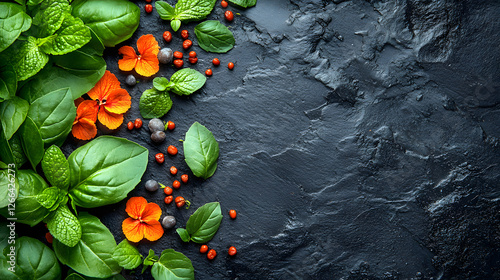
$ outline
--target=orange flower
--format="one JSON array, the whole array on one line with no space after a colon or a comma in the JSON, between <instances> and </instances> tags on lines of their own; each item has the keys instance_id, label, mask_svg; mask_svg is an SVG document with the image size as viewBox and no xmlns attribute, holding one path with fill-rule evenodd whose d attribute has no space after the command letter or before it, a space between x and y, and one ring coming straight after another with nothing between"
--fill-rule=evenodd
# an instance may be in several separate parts
<instances>
[{"instance_id":1,"label":"orange flower","mask_svg":"<svg viewBox=\"0 0 500 280\"><path fill-rule=\"evenodd\" d=\"M159 71L159 62L157 56L160 48L156 40L153 35L149 34L140 37L137 42L137 47L139 54L138 56L135 51L132 47L128 46L124 46L119 49L118 52L123 55L123 58L118 61L119 69L123 71L130 71L135 68L136 71L139 75L147 77L151 76L155 74Z\"/></svg>"},{"instance_id":2,"label":"orange flower","mask_svg":"<svg viewBox=\"0 0 500 280\"><path fill-rule=\"evenodd\" d=\"M120 88L120 83L114 74L106 70L105 74L99 81L87 94L93 99L98 101L97 106L94 108L100 122L110 129L117 129L123 122L123 114L131 107L131 97L125 89Z\"/></svg>"},{"instance_id":3,"label":"orange flower","mask_svg":"<svg viewBox=\"0 0 500 280\"><path fill-rule=\"evenodd\" d=\"M159 206L155 203L147 203L146 199L142 197L132 197L127 202L126 207L126 211L130 217L124 220L122 224L122 230L128 240L132 242L138 242L144 238L150 241L155 241L162 237L164 232L163 228L158 220L161 216L162 212Z\"/></svg>"},{"instance_id":4,"label":"orange flower","mask_svg":"<svg viewBox=\"0 0 500 280\"><path fill-rule=\"evenodd\" d=\"M78 98L75 102L77 109L75 120L74 119L72 130L72 135L76 138L82 140L89 140L95 137L97 133L97 129L95 123L97 119L97 110L98 106L96 102L97 101L89 100L84 101L83 98Z\"/></svg>"}]
</instances>

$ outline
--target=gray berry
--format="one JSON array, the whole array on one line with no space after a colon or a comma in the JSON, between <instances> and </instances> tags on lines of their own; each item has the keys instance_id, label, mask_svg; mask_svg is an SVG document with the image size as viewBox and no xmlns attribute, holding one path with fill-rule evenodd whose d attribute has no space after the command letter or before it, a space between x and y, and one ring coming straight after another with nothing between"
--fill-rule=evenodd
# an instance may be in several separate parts
<instances>
[{"instance_id":1,"label":"gray berry","mask_svg":"<svg viewBox=\"0 0 500 280\"><path fill-rule=\"evenodd\" d=\"M146 191L147 190L151 192L158 190L159 186L160 186L157 181L153 180L148 180L145 184Z\"/></svg>"},{"instance_id":2,"label":"gray berry","mask_svg":"<svg viewBox=\"0 0 500 280\"><path fill-rule=\"evenodd\" d=\"M150 120L148 126L151 133L153 133L157 131L164 131L165 128L163 123L160 119L156 118Z\"/></svg>"},{"instance_id":3,"label":"gray berry","mask_svg":"<svg viewBox=\"0 0 500 280\"><path fill-rule=\"evenodd\" d=\"M160 143L164 141L166 137L166 134L162 131L155 131L155 132L151 134L151 140L156 143Z\"/></svg>"},{"instance_id":4,"label":"gray berry","mask_svg":"<svg viewBox=\"0 0 500 280\"><path fill-rule=\"evenodd\" d=\"M125 82L128 86L132 86L136 85L137 82L135 76L131 75L128 75Z\"/></svg>"},{"instance_id":5,"label":"gray berry","mask_svg":"<svg viewBox=\"0 0 500 280\"><path fill-rule=\"evenodd\" d=\"M158 53L157 57L160 63L165 64L171 63L173 60L173 51L169 48L162 48Z\"/></svg>"},{"instance_id":6,"label":"gray berry","mask_svg":"<svg viewBox=\"0 0 500 280\"><path fill-rule=\"evenodd\" d=\"M174 216L165 216L162 221L162 224L165 229L169 229L173 228L176 224L176 220Z\"/></svg>"}]
</instances>

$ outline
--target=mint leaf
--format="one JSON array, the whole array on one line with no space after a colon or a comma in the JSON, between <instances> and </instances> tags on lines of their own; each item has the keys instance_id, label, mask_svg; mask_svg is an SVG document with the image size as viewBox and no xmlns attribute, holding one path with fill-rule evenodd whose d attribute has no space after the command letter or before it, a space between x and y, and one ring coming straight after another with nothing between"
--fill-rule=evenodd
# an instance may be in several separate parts
<instances>
[{"instance_id":1,"label":"mint leaf","mask_svg":"<svg viewBox=\"0 0 500 280\"><path fill-rule=\"evenodd\" d=\"M143 264L143 268L141 273L145 273L144 272L148 267L153 265L154 263L158 261L159 258L155 255L153 250L151 249L150 248L148 256L144 259Z\"/></svg>"},{"instance_id":2,"label":"mint leaf","mask_svg":"<svg viewBox=\"0 0 500 280\"><path fill-rule=\"evenodd\" d=\"M172 28L174 32L178 31L178 29L179 29L181 25L181 21L177 19L173 20L171 22L171 28Z\"/></svg>"},{"instance_id":3,"label":"mint leaf","mask_svg":"<svg viewBox=\"0 0 500 280\"><path fill-rule=\"evenodd\" d=\"M231 31L227 27L216 20L207 20L197 25L194 30L196 36L200 47L208 52L225 53L232 49L235 43L234 37Z\"/></svg>"},{"instance_id":4,"label":"mint leaf","mask_svg":"<svg viewBox=\"0 0 500 280\"><path fill-rule=\"evenodd\" d=\"M142 262L142 256L139 252L129 241L125 239L117 245L113 252L113 258L117 261L119 265L126 269L134 269L138 267Z\"/></svg>"},{"instance_id":5,"label":"mint leaf","mask_svg":"<svg viewBox=\"0 0 500 280\"><path fill-rule=\"evenodd\" d=\"M50 209L59 201L59 197L61 192L61 190L55 187L50 187L45 189L40 193L36 196L37 201L44 207L48 209Z\"/></svg>"},{"instance_id":6,"label":"mint leaf","mask_svg":"<svg viewBox=\"0 0 500 280\"><path fill-rule=\"evenodd\" d=\"M196 121L189 129L186 134L185 140L183 143L184 154L185 160L191 170L195 176L205 179L209 178L215 173L217 166L217 160L219 156L219 145L211 132L205 127Z\"/></svg>"},{"instance_id":7,"label":"mint leaf","mask_svg":"<svg viewBox=\"0 0 500 280\"><path fill-rule=\"evenodd\" d=\"M244 8L251 7L256 5L257 0L227 0L231 3Z\"/></svg>"},{"instance_id":8,"label":"mint leaf","mask_svg":"<svg viewBox=\"0 0 500 280\"><path fill-rule=\"evenodd\" d=\"M41 45L42 50L46 53L54 55L61 55L69 53L78 49L88 43L92 39L91 35L90 30L86 27L81 19L72 16L67 14L64 19L60 28L48 41Z\"/></svg>"},{"instance_id":9,"label":"mint leaf","mask_svg":"<svg viewBox=\"0 0 500 280\"><path fill-rule=\"evenodd\" d=\"M191 261L183 254L172 249L168 249L163 251L158 261L152 266L151 273L154 279L172 279L193 280L195 279L194 274L194 269Z\"/></svg>"},{"instance_id":10,"label":"mint leaf","mask_svg":"<svg viewBox=\"0 0 500 280\"><path fill-rule=\"evenodd\" d=\"M153 88L148 90L144 91L140 99L139 106L140 112L143 118L159 118L166 114L170 110L172 106L172 101L168 93L159 91Z\"/></svg>"},{"instance_id":11,"label":"mint leaf","mask_svg":"<svg viewBox=\"0 0 500 280\"><path fill-rule=\"evenodd\" d=\"M42 52L39 48L37 44L37 40L33 37L29 36L26 40L22 41L18 40L3 52L2 54L6 60L10 62L16 72L18 81L25 80L39 72L47 63L49 59L48 55Z\"/></svg>"},{"instance_id":12,"label":"mint leaf","mask_svg":"<svg viewBox=\"0 0 500 280\"><path fill-rule=\"evenodd\" d=\"M41 134L38 128L32 119L28 116L27 116L22 126L20 127L19 132L22 148L26 156L30 162L34 171L38 164L42 159L44 151L44 146Z\"/></svg>"},{"instance_id":13,"label":"mint leaf","mask_svg":"<svg viewBox=\"0 0 500 280\"><path fill-rule=\"evenodd\" d=\"M15 70L11 64L6 64L1 66L0 67L0 103L4 100L9 99L16 95L17 85L17 75L15 71Z\"/></svg>"},{"instance_id":14,"label":"mint leaf","mask_svg":"<svg viewBox=\"0 0 500 280\"><path fill-rule=\"evenodd\" d=\"M31 26L31 18L24 12L22 7L13 3L0 3L0 11L3 11L0 15L0 52L1 52L11 45L19 36L23 32L28 30Z\"/></svg>"},{"instance_id":15,"label":"mint leaf","mask_svg":"<svg viewBox=\"0 0 500 280\"><path fill-rule=\"evenodd\" d=\"M62 205L57 208L57 210L50 215L47 224L47 226L51 234L59 241L63 244L70 247L74 247L80 240L82 236L82 228L80 223L77 218L70 211L66 205Z\"/></svg>"},{"instance_id":16,"label":"mint leaf","mask_svg":"<svg viewBox=\"0 0 500 280\"><path fill-rule=\"evenodd\" d=\"M177 228L176 231L180 237L182 241L187 242L191 241L190 240L190 236L187 230L183 228Z\"/></svg>"},{"instance_id":17,"label":"mint leaf","mask_svg":"<svg viewBox=\"0 0 500 280\"><path fill-rule=\"evenodd\" d=\"M67 191L69 185L70 177L70 173L69 164L66 158L58 146L52 145L46 150L41 163L42 168L45 175L50 184L59 188Z\"/></svg>"},{"instance_id":18,"label":"mint leaf","mask_svg":"<svg viewBox=\"0 0 500 280\"><path fill-rule=\"evenodd\" d=\"M156 1L155 4L156 10L160 16L163 20L172 20L175 15L175 11L173 7L169 4L167 2L161 1Z\"/></svg>"},{"instance_id":19,"label":"mint leaf","mask_svg":"<svg viewBox=\"0 0 500 280\"><path fill-rule=\"evenodd\" d=\"M175 19L187 22L188 21L200 20L208 16L214 7L216 0L179 0L175 6Z\"/></svg>"},{"instance_id":20,"label":"mint leaf","mask_svg":"<svg viewBox=\"0 0 500 280\"><path fill-rule=\"evenodd\" d=\"M70 8L69 4L67 0L46 0L42 2L38 8L38 11L35 15L33 19L33 24L39 27L38 36L41 38L49 36L53 34L60 28L64 20L66 15L70 12Z\"/></svg>"},{"instance_id":21,"label":"mint leaf","mask_svg":"<svg viewBox=\"0 0 500 280\"><path fill-rule=\"evenodd\" d=\"M205 84L206 80L205 76L199 72L193 69L185 68L178 71L172 75L170 83L170 90L176 94L181 95L189 95L193 93L199 89Z\"/></svg>"},{"instance_id":22,"label":"mint leaf","mask_svg":"<svg viewBox=\"0 0 500 280\"><path fill-rule=\"evenodd\" d=\"M166 90L169 83L168 79L167 79L163 77L157 77L153 79L153 86L156 90L160 91L164 91Z\"/></svg>"},{"instance_id":23,"label":"mint leaf","mask_svg":"<svg viewBox=\"0 0 500 280\"><path fill-rule=\"evenodd\" d=\"M213 203L208 203L199 208L191 215L186 224L186 229L189 234L192 241L198 243L206 243L211 240L216 233L220 225L222 218L221 210L219 202L211 202Z\"/></svg>"},{"instance_id":24,"label":"mint leaf","mask_svg":"<svg viewBox=\"0 0 500 280\"><path fill-rule=\"evenodd\" d=\"M4 134L7 140L11 138L16 131L17 131L24 121L26 117L29 107L29 103L25 100L21 98L14 96L13 98L0 103L0 120Z\"/></svg>"}]
</instances>

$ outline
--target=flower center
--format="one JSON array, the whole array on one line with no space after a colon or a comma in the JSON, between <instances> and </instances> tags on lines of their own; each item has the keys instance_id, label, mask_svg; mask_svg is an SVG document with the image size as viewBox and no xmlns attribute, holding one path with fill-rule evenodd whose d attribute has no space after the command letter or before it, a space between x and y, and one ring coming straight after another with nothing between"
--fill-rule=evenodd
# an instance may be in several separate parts
<instances>
[{"instance_id":1,"label":"flower center","mask_svg":"<svg viewBox=\"0 0 500 280\"><path fill-rule=\"evenodd\" d=\"M106 99L102 99L104 100L99 100L99 106L107 104L106 103Z\"/></svg>"}]
</instances>

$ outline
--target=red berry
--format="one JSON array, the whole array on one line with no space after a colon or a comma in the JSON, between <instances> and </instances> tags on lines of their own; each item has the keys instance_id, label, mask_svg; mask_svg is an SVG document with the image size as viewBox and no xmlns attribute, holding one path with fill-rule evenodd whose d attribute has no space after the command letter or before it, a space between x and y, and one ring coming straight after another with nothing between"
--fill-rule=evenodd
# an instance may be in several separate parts
<instances>
[{"instance_id":1,"label":"red berry","mask_svg":"<svg viewBox=\"0 0 500 280\"><path fill-rule=\"evenodd\" d=\"M168 195L170 196L165 197L164 201L166 204L170 204L173 200L173 196L172 195Z\"/></svg>"},{"instance_id":2,"label":"red berry","mask_svg":"<svg viewBox=\"0 0 500 280\"><path fill-rule=\"evenodd\" d=\"M173 167L170 167L170 172L172 175L176 175L178 171L176 167L175 166L171 166Z\"/></svg>"},{"instance_id":3,"label":"red berry","mask_svg":"<svg viewBox=\"0 0 500 280\"><path fill-rule=\"evenodd\" d=\"M220 60L218 58L214 58L212 61L213 65L215 66L219 66L220 64Z\"/></svg>"},{"instance_id":4,"label":"red berry","mask_svg":"<svg viewBox=\"0 0 500 280\"><path fill-rule=\"evenodd\" d=\"M53 242L53 236L49 233L51 232L47 232L45 235L45 237L48 243L52 244Z\"/></svg>"},{"instance_id":5,"label":"red berry","mask_svg":"<svg viewBox=\"0 0 500 280\"><path fill-rule=\"evenodd\" d=\"M133 130L134 126L134 123L131 121L130 120L127 124L128 131L129 130Z\"/></svg>"},{"instance_id":6,"label":"red berry","mask_svg":"<svg viewBox=\"0 0 500 280\"><path fill-rule=\"evenodd\" d=\"M137 129L141 128L143 123L141 119L137 118L134 122L134 127Z\"/></svg>"},{"instance_id":7,"label":"red berry","mask_svg":"<svg viewBox=\"0 0 500 280\"><path fill-rule=\"evenodd\" d=\"M186 30L182 30L181 32L181 36L183 39L187 39L189 36L189 32Z\"/></svg>"},{"instance_id":8,"label":"red berry","mask_svg":"<svg viewBox=\"0 0 500 280\"><path fill-rule=\"evenodd\" d=\"M188 175L187 174L183 174L181 177L181 181L186 184L188 181Z\"/></svg>"},{"instance_id":9,"label":"red berry","mask_svg":"<svg viewBox=\"0 0 500 280\"><path fill-rule=\"evenodd\" d=\"M175 198L175 202L177 207L179 208L183 207L186 203L185 199L181 196L179 196Z\"/></svg>"},{"instance_id":10,"label":"red berry","mask_svg":"<svg viewBox=\"0 0 500 280\"><path fill-rule=\"evenodd\" d=\"M176 126L174 122L170 121L168 121L167 124L167 128L168 130L172 130L175 129L175 125Z\"/></svg>"},{"instance_id":11,"label":"red berry","mask_svg":"<svg viewBox=\"0 0 500 280\"><path fill-rule=\"evenodd\" d=\"M235 219L237 216L237 212L235 210L231 209L229 212L229 216L233 219Z\"/></svg>"},{"instance_id":12,"label":"red berry","mask_svg":"<svg viewBox=\"0 0 500 280\"><path fill-rule=\"evenodd\" d=\"M151 0L146 0L147 3L151 3L153 1Z\"/></svg>"},{"instance_id":13,"label":"red berry","mask_svg":"<svg viewBox=\"0 0 500 280\"><path fill-rule=\"evenodd\" d=\"M179 181L178 180L174 180L176 181L173 181L172 186L173 188L178 189L179 189L181 185Z\"/></svg>"},{"instance_id":14,"label":"red berry","mask_svg":"<svg viewBox=\"0 0 500 280\"><path fill-rule=\"evenodd\" d=\"M162 153L158 153L155 155L155 159L157 163L162 164L164 161L164 154Z\"/></svg>"},{"instance_id":15,"label":"red berry","mask_svg":"<svg viewBox=\"0 0 500 280\"><path fill-rule=\"evenodd\" d=\"M183 57L183 53L178 51L176 51L173 53L173 57L177 59L182 59Z\"/></svg>"},{"instance_id":16,"label":"red berry","mask_svg":"<svg viewBox=\"0 0 500 280\"><path fill-rule=\"evenodd\" d=\"M163 36L164 40L168 43L171 42L172 38L172 36L171 32L167 31L166 30L163 34Z\"/></svg>"},{"instance_id":17,"label":"red berry","mask_svg":"<svg viewBox=\"0 0 500 280\"><path fill-rule=\"evenodd\" d=\"M147 4L146 3L145 8L146 13L151 13L153 9L153 6L151 4Z\"/></svg>"},{"instance_id":18,"label":"red berry","mask_svg":"<svg viewBox=\"0 0 500 280\"><path fill-rule=\"evenodd\" d=\"M234 17L233 13L231 12L233 11L226 11L224 14L224 15L226 19L226 20L231 21L233 21Z\"/></svg>"},{"instance_id":19,"label":"red berry","mask_svg":"<svg viewBox=\"0 0 500 280\"><path fill-rule=\"evenodd\" d=\"M200 253L206 253L208 250L208 246L206 245L202 245L200 248Z\"/></svg>"},{"instance_id":20,"label":"red berry","mask_svg":"<svg viewBox=\"0 0 500 280\"><path fill-rule=\"evenodd\" d=\"M171 195L173 191L173 189L169 187L165 187L164 189L164 193L167 195Z\"/></svg>"},{"instance_id":21,"label":"red berry","mask_svg":"<svg viewBox=\"0 0 500 280\"><path fill-rule=\"evenodd\" d=\"M176 155L178 151L178 150L175 146L171 145L169 147L168 145L167 152L168 154L172 155Z\"/></svg>"},{"instance_id":22,"label":"red berry","mask_svg":"<svg viewBox=\"0 0 500 280\"><path fill-rule=\"evenodd\" d=\"M231 257L232 256L236 255L237 251L235 247L233 246L231 246L230 248L229 246L228 253Z\"/></svg>"},{"instance_id":23,"label":"red berry","mask_svg":"<svg viewBox=\"0 0 500 280\"><path fill-rule=\"evenodd\" d=\"M215 250L213 249L212 249L208 251L207 256L207 257L209 260L213 260L216 256L217 254Z\"/></svg>"},{"instance_id":24,"label":"red berry","mask_svg":"<svg viewBox=\"0 0 500 280\"><path fill-rule=\"evenodd\" d=\"M228 2L224 0L221 1L221 5L224 9L225 8L228 6Z\"/></svg>"},{"instance_id":25,"label":"red berry","mask_svg":"<svg viewBox=\"0 0 500 280\"><path fill-rule=\"evenodd\" d=\"M192 45L193 44L191 40L187 39L189 40L185 40L182 45L184 49L189 49Z\"/></svg>"},{"instance_id":26,"label":"red berry","mask_svg":"<svg viewBox=\"0 0 500 280\"><path fill-rule=\"evenodd\" d=\"M188 59L191 64L196 64L198 62L198 58L196 57L192 58L194 57L191 57Z\"/></svg>"},{"instance_id":27,"label":"red berry","mask_svg":"<svg viewBox=\"0 0 500 280\"><path fill-rule=\"evenodd\" d=\"M197 57L197 53L194 51L190 51L189 53L189 57L193 58Z\"/></svg>"},{"instance_id":28,"label":"red berry","mask_svg":"<svg viewBox=\"0 0 500 280\"><path fill-rule=\"evenodd\" d=\"M234 68L234 63L233 62L229 62L228 65L228 69L231 70Z\"/></svg>"},{"instance_id":29,"label":"red berry","mask_svg":"<svg viewBox=\"0 0 500 280\"><path fill-rule=\"evenodd\" d=\"M184 63L182 59L175 59L173 62L174 66L177 68L182 68Z\"/></svg>"},{"instance_id":30,"label":"red berry","mask_svg":"<svg viewBox=\"0 0 500 280\"><path fill-rule=\"evenodd\" d=\"M207 69L205 72L206 76L212 76L213 74L213 73L211 69Z\"/></svg>"}]
</instances>

